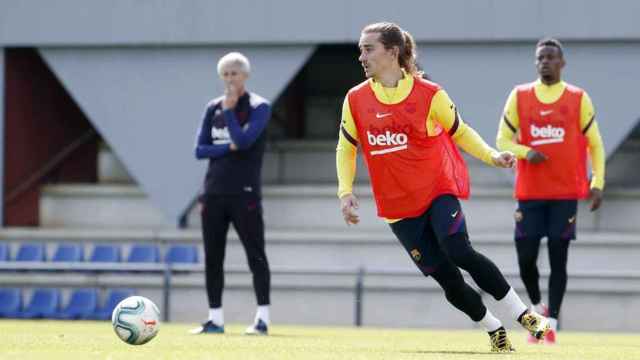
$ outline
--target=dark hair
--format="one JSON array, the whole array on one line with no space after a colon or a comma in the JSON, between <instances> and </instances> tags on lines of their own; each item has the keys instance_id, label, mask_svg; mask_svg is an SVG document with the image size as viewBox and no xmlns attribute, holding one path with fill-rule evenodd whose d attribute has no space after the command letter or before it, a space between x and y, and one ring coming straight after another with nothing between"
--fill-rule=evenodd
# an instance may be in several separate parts
<instances>
[{"instance_id":1,"label":"dark hair","mask_svg":"<svg viewBox=\"0 0 640 360\"><path fill-rule=\"evenodd\" d=\"M546 46L556 47L559 51L560 56L563 57L563 47L559 40L556 39L551 37L547 37L540 40L538 42L536 46L536 49Z\"/></svg>"},{"instance_id":2,"label":"dark hair","mask_svg":"<svg viewBox=\"0 0 640 360\"><path fill-rule=\"evenodd\" d=\"M399 50L398 61L399 65L408 73L415 76L421 76L422 72L417 69L416 62L416 46L412 36L397 25L389 22L380 22L367 25L362 31L363 34L368 33L379 33L380 35L379 39L386 49L390 49L397 45Z\"/></svg>"}]
</instances>

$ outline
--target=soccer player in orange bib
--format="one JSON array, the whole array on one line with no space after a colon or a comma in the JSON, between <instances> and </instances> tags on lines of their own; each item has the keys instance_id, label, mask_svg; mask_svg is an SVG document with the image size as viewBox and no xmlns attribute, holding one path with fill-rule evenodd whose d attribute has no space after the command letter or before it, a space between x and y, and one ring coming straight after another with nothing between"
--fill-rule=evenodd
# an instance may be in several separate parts
<instances>
[{"instance_id":1,"label":"soccer player in orange bib","mask_svg":"<svg viewBox=\"0 0 640 360\"><path fill-rule=\"evenodd\" d=\"M570 241L576 238L577 199L592 197L591 211L597 210L601 206L604 183L605 163L604 150L591 99L585 91L561 80L561 71L565 64L562 46L556 39L549 38L539 41L536 47L536 67L540 78L531 83L516 86L509 95L499 127L497 145L499 149L513 152L517 157L515 191L518 207L515 213L515 240L521 277L532 303L533 308L549 317L551 330L544 342L553 345L556 341L557 321L567 282L567 260ZM551 270L549 281L549 307L541 302L538 268L536 264L542 237L546 237ZM587 147L590 153L593 172L590 186L587 179ZM529 336L529 343L539 343L538 339Z\"/></svg>"},{"instance_id":2,"label":"soccer player in orange bib","mask_svg":"<svg viewBox=\"0 0 640 360\"><path fill-rule=\"evenodd\" d=\"M466 165L456 145L489 165L508 168L513 166L515 158L511 152L498 152L485 143L477 133L463 122L447 93L437 84L423 79L416 67L415 44L411 35L393 23L374 23L363 28L359 42L360 60L368 79L350 90L344 100L337 152L338 193L343 216L347 224L356 224L360 221L357 214L358 200L352 192L358 143L366 160L378 214L388 222L392 231L423 274L434 278L442 288L448 301L485 329L490 334L491 350L497 352L509 352L513 349L503 325L484 305L479 294L464 281L459 268L466 270L482 290L488 293L536 338L543 338L549 328L548 319L527 308L493 262L473 249L467 234L465 218L458 199L469 197L469 183Z\"/></svg>"}]
</instances>

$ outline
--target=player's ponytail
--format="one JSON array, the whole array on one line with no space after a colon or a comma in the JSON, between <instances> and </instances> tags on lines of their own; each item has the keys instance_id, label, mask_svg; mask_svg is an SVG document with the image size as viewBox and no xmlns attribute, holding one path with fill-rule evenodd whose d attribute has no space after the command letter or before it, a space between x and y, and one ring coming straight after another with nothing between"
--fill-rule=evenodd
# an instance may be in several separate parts
<instances>
[{"instance_id":1,"label":"player's ponytail","mask_svg":"<svg viewBox=\"0 0 640 360\"><path fill-rule=\"evenodd\" d=\"M421 76L422 72L418 70L416 64L416 60L417 56L415 51L416 47L414 40L411 34L403 30L402 32L404 40L404 45L401 49L399 56L399 63L401 67L405 69L406 72L415 76Z\"/></svg>"}]
</instances>

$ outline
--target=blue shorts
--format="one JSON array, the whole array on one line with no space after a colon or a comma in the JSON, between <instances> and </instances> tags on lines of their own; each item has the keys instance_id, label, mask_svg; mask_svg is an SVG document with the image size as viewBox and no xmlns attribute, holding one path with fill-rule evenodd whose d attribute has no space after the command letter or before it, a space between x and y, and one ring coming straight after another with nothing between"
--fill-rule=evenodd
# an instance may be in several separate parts
<instances>
[{"instance_id":1,"label":"blue shorts","mask_svg":"<svg viewBox=\"0 0 640 360\"><path fill-rule=\"evenodd\" d=\"M467 231L465 218L458 200L454 195L442 195L434 200L429 208L422 215L412 218L406 218L390 224L392 230L419 269L426 275L433 273L441 263L449 260L441 244L451 236L460 233L464 235L465 241L468 241Z\"/></svg>"},{"instance_id":2,"label":"blue shorts","mask_svg":"<svg viewBox=\"0 0 640 360\"><path fill-rule=\"evenodd\" d=\"M577 200L524 200L518 202L518 207L514 215L515 221L515 239L532 238L557 238L569 240L574 240L576 236L577 208Z\"/></svg>"}]
</instances>

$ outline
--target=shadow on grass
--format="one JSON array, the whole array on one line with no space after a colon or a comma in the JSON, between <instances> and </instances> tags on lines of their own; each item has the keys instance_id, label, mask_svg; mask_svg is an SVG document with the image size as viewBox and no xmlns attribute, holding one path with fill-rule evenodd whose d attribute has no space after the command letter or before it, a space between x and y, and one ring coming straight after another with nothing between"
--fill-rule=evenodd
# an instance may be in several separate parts
<instances>
[{"instance_id":1,"label":"shadow on grass","mask_svg":"<svg viewBox=\"0 0 640 360\"><path fill-rule=\"evenodd\" d=\"M401 353L416 354L430 354L453 355L495 355L499 353L488 352L466 351L444 350L439 351L435 350L417 350L413 351L401 351Z\"/></svg>"},{"instance_id":2,"label":"shadow on grass","mask_svg":"<svg viewBox=\"0 0 640 360\"><path fill-rule=\"evenodd\" d=\"M229 337L235 338L256 339L260 339L277 338L281 339L288 338L298 338L313 337L310 335L284 334L279 333L266 335L248 335L241 333L225 333L223 334L196 334L193 336L209 336L216 337L214 336Z\"/></svg>"}]
</instances>

